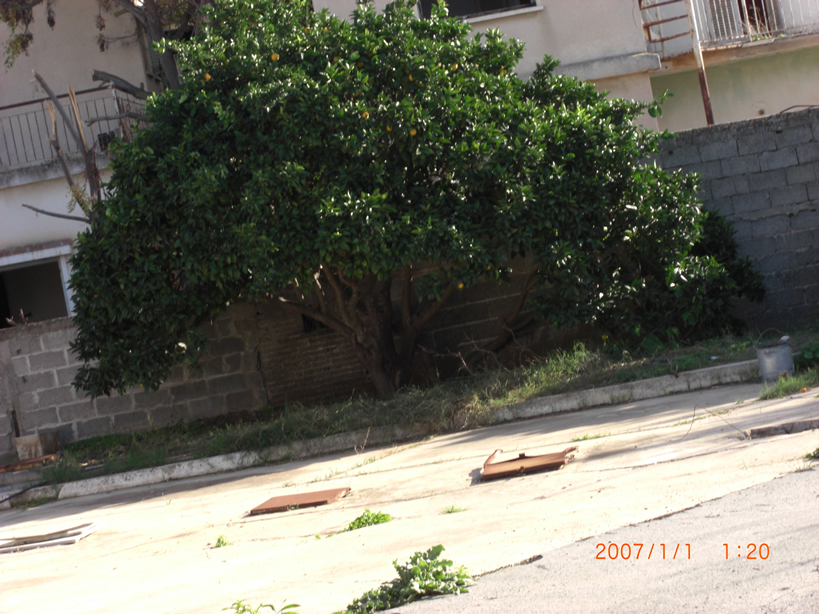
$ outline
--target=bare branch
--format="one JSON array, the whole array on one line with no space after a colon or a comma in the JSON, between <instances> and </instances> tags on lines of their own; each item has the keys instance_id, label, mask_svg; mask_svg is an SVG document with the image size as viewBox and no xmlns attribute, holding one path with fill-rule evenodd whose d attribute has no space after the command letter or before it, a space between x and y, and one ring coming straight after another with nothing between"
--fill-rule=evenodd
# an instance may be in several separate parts
<instances>
[{"instance_id":1,"label":"bare branch","mask_svg":"<svg viewBox=\"0 0 819 614\"><path fill-rule=\"evenodd\" d=\"M104 116L86 120L85 123L89 126L102 121L113 121L128 118L134 119L138 121L148 121L148 116L146 115L130 112L126 112L118 115L108 116Z\"/></svg>"},{"instance_id":2,"label":"bare branch","mask_svg":"<svg viewBox=\"0 0 819 614\"><path fill-rule=\"evenodd\" d=\"M56 122L56 116L53 103L49 99L46 103L50 114L52 126L53 138L48 137L48 139L57 156L62 168L69 187L73 189L75 185L74 181L66 160L59 143Z\"/></svg>"},{"instance_id":3,"label":"bare branch","mask_svg":"<svg viewBox=\"0 0 819 614\"><path fill-rule=\"evenodd\" d=\"M91 221L89 218L56 213L40 209L24 204L20 205L25 208L29 209L37 213L43 214L48 216L76 221L84 222L91 225Z\"/></svg>"},{"instance_id":4,"label":"bare branch","mask_svg":"<svg viewBox=\"0 0 819 614\"><path fill-rule=\"evenodd\" d=\"M132 84L124 79L115 75L99 70L94 70L92 77L94 81L108 82L111 83L119 89L140 99L147 99L150 94L150 92Z\"/></svg>"},{"instance_id":5,"label":"bare branch","mask_svg":"<svg viewBox=\"0 0 819 614\"><path fill-rule=\"evenodd\" d=\"M413 315L417 318L412 325L418 330L423 329L426 325L452 293L453 285L450 283L440 299L432 301L424 300L418 305Z\"/></svg>"},{"instance_id":6,"label":"bare branch","mask_svg":"<svg viewBox=\"0 0 819 614\"><path fill-rule=\"evenodd\" d=\"M82 147L82 142L63 107L61 106L57 97L42 77L35 71L33 71L34 76L46 92L54 105L54 106L61 116L67 129L79 147Z\"/></svg>"},{"instance_id":7,"label":"bare branch","mask_svg":"<svg viewBox=\"0 0 819 614\"><path fill-rule=\"evenodd\" d=\"M355 343L355 331L343 322L334 317L323 313L315 308L288 299L278 294L275 298L284 306L315 319L329 327Z\"/></svg>"}]
</instances>

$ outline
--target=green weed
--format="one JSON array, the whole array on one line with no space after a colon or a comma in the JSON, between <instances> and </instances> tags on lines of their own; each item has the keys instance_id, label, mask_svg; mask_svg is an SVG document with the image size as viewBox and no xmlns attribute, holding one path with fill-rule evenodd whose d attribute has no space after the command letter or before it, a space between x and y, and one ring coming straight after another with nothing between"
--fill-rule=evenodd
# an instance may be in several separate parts
<instances>
[{"instance_id":1,"label":"green weed","mask_svg":"<svg viewBox=\"0 0 819 614\"><path fill-rule=\"evenodd\" d=\"M261 604L255 608L249 606L242 600L238 600L228 607L223 609L223 611L231 610L235 614L260 614L262 609L265 608L269 609L272 614L282 614L286 613L291 614L299 614L293 609L300 607L298 604L291 604L285 605L278 609L274 606L269 604Z\"/></svg>"},{"instance_id":2,"label":"green weed","mask_svg":"<svg viewBox=\"0 0 819 614\"><path fill-rule=\"evenodd\" d=\"M608 431L606 433L584 434L583 436L573 437L570 441L583 441L595 439L610 436L612 432Z\"/></svg>"},{"instance_id":3,"label":"green weed","mask_svg":"<svg viewBox=\"0 0 819 614\"><path fill-rule=\"evenodd\" d=\"M379 512L373 513L366 509L364 513L351 522L342 532L347 532L357 530L366 527L380 524L392 521L391 515Z\"/></svg>"},{"instance_id":4,"label":"green weed","mask_svg":"<svg viewBox=\"0 0 819 614\"><path fill-rule=\"evenodd\" d=\"M466 588L474 582L463 567L451 570L452 561L438 558L443 550L444 546L438 545L425 552L415 552L407 565L399 565L395 560L393 564L399 577L374 589L367 592L348 606L346 612L352 614L369 614L373 612L398 607L426 596L467 593Z\"/></svg>"},{"instance_id":5,"label":"green weed","mask_svg":"<svg viewBox=\"0 0 819 614\"><path fill-rule=\"evenodd\" d=\"M213 547L214 548L219 548L224 547L229 545L229 543L227 539L222 535L220 535L217 539Z\"/></svg>"},{"instance_id":6,"label":"green weed","mask_svg":"<svg viewBox=\"0 0 819 614\"><path fill-rule=\"evenodd\" d=\"M461 512L466 510L464 508L456 507L455 505L451 505L442 510L441 514L452 514Z\"/></svg>"}]
</instances>

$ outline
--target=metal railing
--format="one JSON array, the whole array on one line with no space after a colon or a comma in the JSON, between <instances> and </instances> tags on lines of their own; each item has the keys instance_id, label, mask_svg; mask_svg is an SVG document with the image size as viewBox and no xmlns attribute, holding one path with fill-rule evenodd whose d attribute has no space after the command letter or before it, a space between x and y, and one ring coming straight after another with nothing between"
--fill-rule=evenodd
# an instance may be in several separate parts
<instances>
[{"instance_id":1,"label":"metal railing","mask_svg":"<svg viewBox=\"0 0 819 614\"><path fill-rule=\"evenodd\" d=\"M46 105L47 97L35 101L0 107L0 172L16 169L55 159L56 155L49 141L52 129L51 117ZM140 114L144 112L144 101L115 88L106 87L76 92L77 101L87 138L92 137L88 144L95 143L98 151L105 151L109 143L118 135L129 139L135 119L123 116L129 114ZM78 152L78 147L68 133L59 113L56 120L58 141L63 152L67 154ZM70 100L67 94L57 97L70 118L74 116Z\"/></svg>"},{"instance_id":2,"label":"metal railing","mask_svg":"<svg viewBox=\"0 0 819 614\"><path fill-rule=\"evenodd\" d=\"M691 0L692 9L695 13L702 48L706 49L750 43L819 32L819 0ZM691 43L686 0L639 0L649 50L667 57L691 51Z\"/></svg>"}]
</instances>

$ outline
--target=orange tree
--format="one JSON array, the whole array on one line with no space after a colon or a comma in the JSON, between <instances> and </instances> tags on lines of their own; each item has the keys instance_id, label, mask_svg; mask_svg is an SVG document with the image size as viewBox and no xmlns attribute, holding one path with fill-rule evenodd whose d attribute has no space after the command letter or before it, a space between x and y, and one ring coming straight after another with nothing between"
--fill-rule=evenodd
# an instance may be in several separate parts
<instances>
[{"instance_id":1,"label":"orange tree","mask_svg":"<svg viewBox=\"0 0 819 614\"><path fill-rule=\"evenodd\" d=\"M630 312L645 289L673 300L675 286L726 274L717 260L692 256L703 216L694 195L695 180L640 163L655 147L659 135L642 130L635 120L649 105L605 98L589 86L551 73L557 63L547 58L527 82L515 76L523 45L492 32L471 38L469 26L438 9L429 20L417 20L411 0L399 0L379 15L369 3L358 6L351 23L313 10L305 0L220 0L207 9L202 31L194 40L172 44L183 76L180 88L149 99L150 127L117 148L108 200L102 203L97 222L79 237L72 281L79 333L73 348L84 362L74 383L98 395L136 384L157 388L175 362L195 358L204 344L196 326L237 300L274 300L337 331L354 348L381 396L388 397L408 382L419 335L452 295L485 280L507 281L513 257L525 262L529 273L524 291L537 296L540 313L557 320L591 319L620 308ZM696 297L676 312L697 323ZM641 273L641 258L650 260L651 276Z\"/></svg>"}]
</instances>

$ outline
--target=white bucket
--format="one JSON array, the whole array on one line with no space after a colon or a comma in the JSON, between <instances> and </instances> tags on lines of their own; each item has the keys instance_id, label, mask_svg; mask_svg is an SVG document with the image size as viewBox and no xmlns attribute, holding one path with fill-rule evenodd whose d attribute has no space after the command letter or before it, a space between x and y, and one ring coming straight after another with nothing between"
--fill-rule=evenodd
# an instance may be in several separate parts
<instances>
[{"instance_id":1,"label":"white bucket","mask_svg":"<svg viewBox=\"0 0 819 614\"><path fill-rule=\"evenodd\" d=\"M784 372L791 376L794 374L794 367L791 346L789 342L781 343L782 342L756 348L758 359L760 374L764 382L775 382Z\"/></svg>"}]
</instances>

